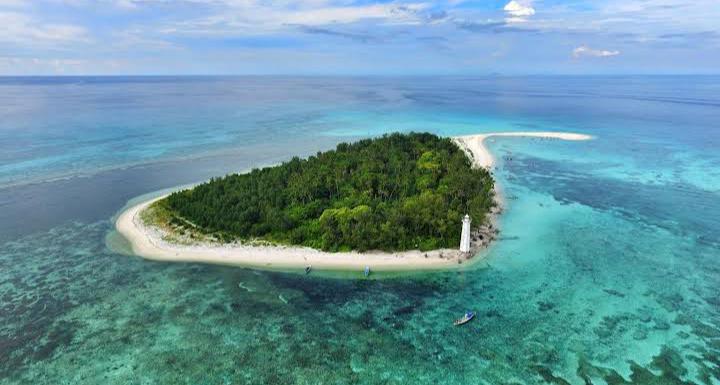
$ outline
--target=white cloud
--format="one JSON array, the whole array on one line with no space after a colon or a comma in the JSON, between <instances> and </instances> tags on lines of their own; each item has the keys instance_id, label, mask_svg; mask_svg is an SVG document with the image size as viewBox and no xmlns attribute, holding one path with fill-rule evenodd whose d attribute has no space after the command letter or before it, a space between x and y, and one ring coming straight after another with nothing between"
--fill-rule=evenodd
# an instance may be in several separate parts
<instances>
[{"instance_id":1,"label":"white cloud","mask_svg":"<svg viewBox=\"0 0 720 385\"><path fill-rule=\"evenodd\" d=\"M84 28L78 26L67 24L61 24L43 23L26 14L15 12L0 12L0 42L22 45L54 44L69 42L78 42L87 40L86 32Z\"/></svg>"},{"instance_id":2,"label":"white cloud","mask_svg":"<svg viewBox=\"0 0 720 385\"><path fill-rule=\"evenodd\" d=\"M614 50L603 50L593 49L587 46L583 45L583 46L578 47L573 50L573 57L577 58L584 57L610 57L620 55L620 51Z\"/></svg>"},{"instance_id":3,"label":"white cloud","mask_svg":"<svg viewBox=\"0 0 720 385\"><path fill-rule=\"evenodd\" d=\"M512 16L517 17L524 17L531 16L535 14L535 10L531 7L529 3L522 4L515 0L513 0L506 4L503 10Z\"/></svg>"},{"instance_id":4,"label":"white cloud","mask_svg":"<svg viewBox=\"0 0 720 385\"><path fill-rule=\"evenodd\" d=\"M535 10L532 6L532 0L512 0L505 5L503 9L506 14L506 22L511 23L523 22L527 21L528 17L535 15Z\"/></svg>"},{"instance_id":5,"label":"white cloud","mask_svg":"<svg viewBox=\"0 0 720 385\"><path fill-rule=\"evenodd\" d=\"M348 7L325 7L299 11L279 12L272 16L277 23L290 24L321 25L332 23L351 23L366 19L376 19L390 21L398 23L412 23L417 20L415 12L422 10L426 6L421 4L410 4L402 6L398 6L390 4L376 4L375 5Z\"/></svg>"},{"instance_id":6,"label":"white cloud","mask_svg":"<svg viewBox=\"0 0 720 385\"><path fill-rule=\"evenodd\" d=\"M430 6L424 3L349 5L333 5L324 0L294 2L290 4L281 3L270 6L254 0L239 1L224 1L232 5L222 13L202 18L173 23L160 28L161 33L170 34L233 35L233 34L254 35L288 29L298 25L311 26L320 26L357 23L367 21L389 25L411 25L429 22L425 12Z\"/></svg>"},{"instance_id":7,"label":"white cloud","mask_svg":"<svg viewBox=\"0 0 720 385\"><path fill-rule=\"evenodd\" d=\"M561 19L564 26L579 31L589 31L603 34L614 33L634 34L638 35L637 39L647 39L652 40L654 36L674 31L692 32L713 31L720 31L720 8L718 0L645 0L639 1L617 0L604 0L606 1L589 2L586 9L576 9L564 4L546 5L543 9L543 14L555 15L557 19Z\"/></svg>"}]
</instances>

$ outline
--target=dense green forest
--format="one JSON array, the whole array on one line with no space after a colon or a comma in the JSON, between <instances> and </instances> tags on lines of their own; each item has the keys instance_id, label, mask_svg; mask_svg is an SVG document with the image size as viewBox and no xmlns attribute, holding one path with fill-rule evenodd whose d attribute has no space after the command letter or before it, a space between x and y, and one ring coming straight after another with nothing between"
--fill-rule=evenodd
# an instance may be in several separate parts
<instances>
[{"instance_id":1,"label":"dense green forest","mask_svg":"<svg viewBox=\"0 0 720 385\"><path fill-rule=\"evenodd\" d=\"M476 227L483 222L493 203L493 180L486 170L472 168L469 159L450 139L424 133L386 135L379 138L362 140L352 144L340 143L335 150L315 154L307 159L295 158L278 166L252 170L246 174L235 174L215 179L191 189L174 193L160 202L171 214L176 224L191 223L207 234L213 234L225 240L258 238L279 243L302 245L330 251L379 249L390 251L416 249L456 248L459 244L462 216L469 212Z\"/></svg>"}]
</instances>

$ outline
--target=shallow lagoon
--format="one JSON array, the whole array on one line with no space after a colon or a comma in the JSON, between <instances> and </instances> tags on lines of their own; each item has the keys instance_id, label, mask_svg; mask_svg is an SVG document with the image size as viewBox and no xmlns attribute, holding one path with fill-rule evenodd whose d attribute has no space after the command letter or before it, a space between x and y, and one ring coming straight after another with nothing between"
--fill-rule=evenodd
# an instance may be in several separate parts
<instances>
[{"instance_id":1,"label":"shallow lagoon","mask_svg":"<svg viewBox=\"0 0 720 385\"><path fill-rule=\"evenodd\" d=\"M4 93L34 100L1 112L0 132L7 147L31 143L21 156L6 152L1 162L0 221L0 384L77 384L406 383L711 384L720 382L720 238L720 107L718 78L629 78L325 79L180 79L65 82L4 80ZM509 203L501 223L501 239L488 252L484 262L469 270L365 280L254 271L230 267L155 263L110 252L106 245L112 217L128 200L143 194L320 150L355 137L411 128L449 135L506 130L567 130L593 134L598 138L588 143L509 138L497 139L491 146L501 160L496 173ZM153 125L129 112L106 121L108 113L134 109L153 97ZM37 167L52 146L66 145L68 163L53 159ZM478 318L463 328L453 328L450 323L467 309L478 311ZM205 115L183 111L183 105L211 111L216 124L208 128ZM128 145L114 151L91 151L94 142L108 148L118 137ZM95 111L88 123L76 123L73 111ZM147 132L151 139L134 139L123 131ZM15 135L19 127L30 127L37 135ZM77 97L57 100L72 85ZM254 100L249 95L260 88L263 96ZM198 142L195 135L208 136L208 142ZM177 136L165 147L164 137ZM219 104L205 105L217 95Z\"/></svg>"}]
</instances>

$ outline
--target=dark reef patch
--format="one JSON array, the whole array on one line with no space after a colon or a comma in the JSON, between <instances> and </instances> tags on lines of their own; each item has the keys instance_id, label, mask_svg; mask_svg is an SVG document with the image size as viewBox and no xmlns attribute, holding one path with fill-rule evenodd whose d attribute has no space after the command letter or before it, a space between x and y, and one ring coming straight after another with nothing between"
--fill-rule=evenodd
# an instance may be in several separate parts
<instances>
[{"instance_id":1,"label":"dark reef patch","mask_svg":"<svg viewBox=\"0 0 720 385\"><path fill-rule=\"evenodd\" d=\"M698 189L688 184L650 184L593 175L591 166L573 163L553 161L535 157L515 155L512 162L504 164L510 174L517 178L516 182L533 190L549 194L561 202L574 202L601 210L614 212L633 221L641 221L652 226L661 226L674 233L696 234L696 239L708 246L720 247L720 233L716 231L720 214L720 193ZM683 204L677 204L677 196L683 196Z\"/></svg>"}]
</instances>

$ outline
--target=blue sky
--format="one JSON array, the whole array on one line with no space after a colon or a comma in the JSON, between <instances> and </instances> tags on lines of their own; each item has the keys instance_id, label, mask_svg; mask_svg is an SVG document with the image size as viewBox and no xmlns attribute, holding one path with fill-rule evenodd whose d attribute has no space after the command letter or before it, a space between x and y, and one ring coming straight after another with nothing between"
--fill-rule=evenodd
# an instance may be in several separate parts
<instances>
[{"instance_id":1,"label":"blue sky","mask_svg":"<svg viewBox=\"0 0 720 385\"><path fill-rule=\"evenodd\" d=\"M525 0L481 1L459 0L434 1L412 0L385 1L319 0L0 0L0 75L47 74L313 74L556 74L686 73L720 73L720 0Z\"/></svg>"}]
</instances>

